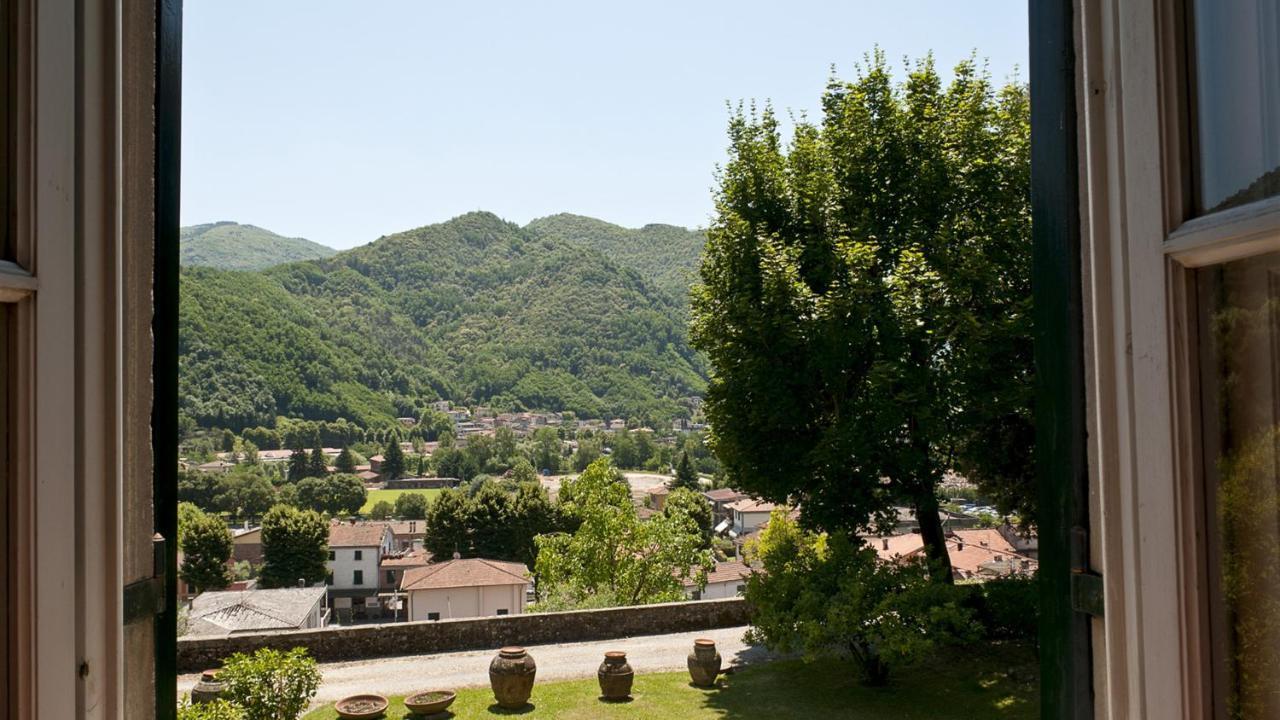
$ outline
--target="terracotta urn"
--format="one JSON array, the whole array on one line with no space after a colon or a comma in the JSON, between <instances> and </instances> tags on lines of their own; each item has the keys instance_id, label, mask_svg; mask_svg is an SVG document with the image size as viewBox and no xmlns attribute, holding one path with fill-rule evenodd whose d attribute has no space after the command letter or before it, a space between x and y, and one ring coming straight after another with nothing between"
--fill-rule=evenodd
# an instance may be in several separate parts
<instances>
[{"instance_id":1,"label":"terracotta urn","mask_svg":"<svg viewBox=\"0 0 1280 720\"><path fill-rule=\"evenodd\" d=\"M611 651L605 653L604 659L598 670L598 679L603 699L607 701L618 701L627 699L630 695L634 677L634 673L626 658L626 653L621 651Z\"/></svg>"},{"instance_id":2,"label":"terracotta urn","mask_svg":"<svg viewBox=\"0 0 1280 720\"><path fill-rule=\"evenodd\" d=\"M714 641L709 639L695 639L693 651L688 655L688 668L693 684L700 687L710 687L714 685L721 668L722 659L716 648Z\"/></svg>"},{"instance_id":3,"label":"terracotta urn","mask_svg":"<svg viewBox=\"0 0 1280 720\"><path fill-rule=\"evenodd\" d=\"M221 698L225 689L225 683L217 680L217 670L207 670L202 673L201 678L192 689L189 697L192 704L210 703Z\"/></svg>"},{"instance_id":4,"label":"terracotta urn","mask_svg":"<svg viewBox=\"0 0 1280 720\"><path fill-rule=\"evenodd\" d=\"M531 694L536 674L536 663L523 647L510 646L502 648L491 663L489 671L490 681L498 705L506 709L519 709L526 705Z\"/></svg>"}]
</instances>

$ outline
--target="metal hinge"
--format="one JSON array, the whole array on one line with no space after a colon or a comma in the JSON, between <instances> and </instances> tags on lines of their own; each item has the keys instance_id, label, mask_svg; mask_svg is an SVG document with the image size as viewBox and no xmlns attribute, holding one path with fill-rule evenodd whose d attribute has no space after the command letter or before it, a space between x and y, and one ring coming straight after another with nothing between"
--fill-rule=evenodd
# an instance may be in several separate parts
<instances>
[{"instance_id":1,"label":"metal hinge","mask_svg":"<svg viewBox=\"0 0 1280 720\"><path fill-rule=\"evenodd\" d=\"M1096 617L1104 617L1104 589L1103 576L1090 570L1088 565L1089 549L1089 540L1088 531L1076 525L1071 531L1071 571L1070 584L1071 606L1074 611L1083 613Z\"/></svg>"},{"instance_id":2,"label":"metal hinge","mask_svg":"<svg viewBox=\"0 0 1280 720\"><path fill-rule=\"evenodd\" d=\"M164 612L166 605L165 579L166 557L166 540L158 533L153 536L153 573L152 577L136 581L125 586L123 593L123 612L125 625L131 625L145 620L149 620Z\"/></svg>"}]
</instances>

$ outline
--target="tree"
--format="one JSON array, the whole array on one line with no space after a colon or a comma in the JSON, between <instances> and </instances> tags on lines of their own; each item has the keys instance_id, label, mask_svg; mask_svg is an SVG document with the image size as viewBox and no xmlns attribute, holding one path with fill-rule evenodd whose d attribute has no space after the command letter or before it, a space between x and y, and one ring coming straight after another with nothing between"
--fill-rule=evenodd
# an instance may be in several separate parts
<instances>
[{"instance_id":1,"label":"tree","mask_svg":"<svg viewBox=\"0 0 1280 720\"><path fill-rule=\"evenodd\" d=\"M317 477L309 477L296 484L298 504L302 507L335 516L343 514L352 515L358 512L367 499L367 492L361 480L354 475L336 474L331 476Z\"/></svg>"},{"instance_id":2,"label":"tree","mask_svg":"<svg viewBox=\"0 0 1280 720\"><path fill-rule=\"evenodd\" d=\"M392 433L391 438L387 441L380 472L385 479L396 479L404 476L406 467L404 454L400 446L398 434Z\"/></svg>"},{"instance_id":3,"label":"tree","mask_svg":"<svg viewBox=\"0 0 1280 720\"><path fill-rule=\"evenodd\" d=\"M470 533L471 549L469 554L476 557L507 560L515 557L512 529L510 525L511 495L493 480L485 480L469 499L467 504L466 523Z\"/></svg>"},{"instance_id":4,"label":"tree","mask_svg":"<svg viewBox=\"0 0 1280 720\"><path fill-rule=\"evenodd\" d=\"M235 433L228 429L223 429L220 435L220 447L223 452L232 452L235 448L236 437Z\"/></svg>"},{"instance_id":5,"label":"tree","mask_svg":"<svg viewBox=\"0 0 1280 720\"><path fill-rule=\"evenodd\" d=\"M615 472L606 458L592 463L578 478L565 482L570 489L567 511L573 514L580 523L575 532L538 535L536 567L540 588L570 604L590 604L601 595L621 604L632 605L683 599L685 582L702 587L713 562L710 552L704 549L695 522L684 514L658 515L645 522L639 521L627 484L617 482Z\"/></svg>"},{"instance_id":6,"label":"tree","mask_svg":"<svg viewBox=\"0 0 1280 720\"><path fill-rule=\"evenodd\" d=\"M535 482L520 482L511 504L508 525L511 537L510 543L511 558L520 562L531 568L536 567L537 551L536 537L561 529L559 514L549 498L546 488Z\"/></svg>"},{"instance_id":7,"label":"tree","mask_svg":"<svg viewBox=\"0 0 1280 720\"><path fill-rule=\"evenodd\" d=\"M427 517L429 501L425 495L415 492L404 492L396 497L394 504L394 512L396 517L407 520L421 520Z\"/></svg>"},{"instance_id":8,"label":"tree","mask_svg":"<svg viewBox=\"0 0 1280 720\"><path fill-rule=\"evenodd\" d=\"M186 529L200 518L205 515L204 511L196 505L188 501L180 501L177 508L178 520L178 539L179 547L181 547Z\"/></svg>"},{"instance_id":9,"label":"tree","mask_svg":"<svg viewBox=\"0 0 1280 720\"><path fill-rule=\"evenodd\" d=\"M927 655L943 645L977 641L982 628L965 602L965 588L931 581L922 562L887 563L879 561L874 550L846 534L820 535L802 530L782 509L775 510L757 541L748 544L747 557L756 570L748 577L744 596L754 612L748 638L782 652L803 651L807 657L846 652L856 658L865 684L885 685L892 667Z\"/></svg>"},{"instance_id":10,"label":"tree","mask_svg":"<svg viewBox=\"0 0 1280 720\"><path fill-rule=\"evenodd\" d=\"M396 514L394 506L389 502L385 500L380 500L373 505L370 511L370 517L375 520L387 520L391 518Z\"/></svg>"},{"instance_id":11,"label":"tree","mask_svg":"<svg viewBox=\"0 0 1280 720\"><path fill-rule=\"evenodd\" d=\"M267 511L276 501L275 491L269 480L262 476L260 468L255 472L248 471L227 473L219 477L216 507L238 518L258 517Z\"/></svg>"},{"instance_id":12,"label":"tree","mask_svg":"<svg viewBox=\"0 0 1280 720\"><path fill-rule=\"evenodd\" d=\"M328 474L328 467L326 458L321 447L317 444L312 450L308 459L308 468L307 472L310 477L323 478Z\"/></svg>"},{"instance_id":13,"label":"tree","mask_svg":"<svg viewBox=\"0 0 1280 720\"><path fill-rule=\"evenodd\" d=\"M602 451L603 447L602 442L599 437L585 437L578 440L578 448L572 457L572 466L575 472L582 472L593 463L602 457Z\"/></svg>"},{"instance_id":14,"label":"tree","mask_svg":"<svg viewBox=\"0 0 1280 720\"><path fill-rule=\"evenodd\" d=\"M190 503L203 510L212 511L218 509L218 497L221 491L219 476L194 470L190 471L179 470L177 476L177 497L180 502Z\"/></svg>"},{"instance_id":15,"label":"tree","mask_svg":"<svg viewBox=\"0 0 1280 720\"><path fill-rule=\"evenodd\" d=\"M305 648L298 647L286 652L262 647L251 655L235 653L225 660L218 678L226 684L226 695L231 702L244 710L244 720L294 720L304 713L318 689L322 677L315 661L309 657Z\"/></svg>"},{"instance_id":16,"label":"tree","mask_svg":"<svg viewBox=\"0 0 1280 720\"><path fill-rule=\"evenodd\" d=\"M918 63L903 86L895 87L881 52L852 84L832 80L823 99L822 125L800 122L786 151L772 110L740 112L729 122L730 160L718 176L717 210L692 298L692 338L714 367L705 400L715 453L739 488L771 501L796 503L810 526L862 532L888 519L894 504L914 506L935 578L951 579L935 488L945 471L960 469L1031 517L1031 346L1027 88L1012 84L996 94L987 75L965 61L945 92L929 58Z\"/></svg>"},{"instance_id":17,"label":"tree","mask_svg":"<svg viewBox=\"0 0 1280 720\"><path fill-rule=\"evenodd\" d=\"M349 448L345 444L333 463L337 473L350 474L356 474L356 464L353 456Z\"/></svg>"},{"instance_id":18,"label":"tree","mask_svg":"<svg viewBox=\"0 0 1280 720\"><path fill-rule=\"evenodd\" d=\"M198 511L185 513L185 527L180 525L180 545L183 552L183 563L179 574L197 593L225 588L231 583L232 579L227 563L231 559L233 548L232 536L222 519Z\"/></svg>"},{"instance_id":19,"label":"tree","mask_svg":"<svg viewBox=\"0 0 1280 720\"><path fill-rule=\"evenodd\" d=\"M703 548L711 549L713 532L713 515L711 506L707 499L700 493L681 487L672 491L665 500L662 513L666 515L681 515L690 519L697 528Z\"/></svg>"},{"instance_id":20,"label":"tree","mask_svg":"<svg viewBox=\"0 0 1280 720\"><path fill-rule=\"evenodd\" d=\"M300 446L293 449L288 462L288 478L290 482L297 482L302 479L310 476L310 457Z\"/></svg>"},{"instance_id":21,"label":"tree","mask_svg":"<svg viewBox=\"0 0 1280 720\"><path fill-rule=\"evenodd\" d=\"M265 588L295 586L300 579L308 583L322 582L327 576L328 541L329 527L323 516L313 510L300 510L286 505L276 505L267 512L263 519L261 533L264 562L260 579Z\"/></svg>"},{"instance_id":22,"label":"tree","mask_svg":"<svg viewBox=\"0 0 1280 720\"><path fill-rule=\"evenodd\" d=\"M516 459L511 468L511 473L510 477L513 483L518 487L527 483L538 483L538 476L536 471L531 463L527 458L521 456Z\"/></svg>"},{"instance_id":23,"label":"tree","mask_svg":"<svg viewBox=\"0 0 1280 720\"><path fill-rule=\"evenodd\" d=\"M545 471L556 475L561 471L562 449L562 442L555 429L548 427L542 427L534 431L533 436L534 447L532 460L536 470L540 472Z\"/></svg>"},{"instance_id":24,"label":"tree","mask_svg":"<svg viewBox=\"0 0 1280 720\"><path fill-rule=\"evenodd\" d=\"M468 505L466 495L459 489L447 488L434 498L425 514L424 545L425 549L438 559L450 558L456 552L465 557L470 551L470 539L468 529Z\"/></svg>"},{"instance_id":25,"label":"tree","mask_svg":"<svg viewBox=\"0 0 1280 720\"><path fill-rule=\"evenodd\" d=\"M681 488L695 492L699 492L701 488L697 474L692 465L689 459L687 450L681 454L680 460L676 468L675 476L671 484L672 489Z\"/></svg>"}]
</instances>

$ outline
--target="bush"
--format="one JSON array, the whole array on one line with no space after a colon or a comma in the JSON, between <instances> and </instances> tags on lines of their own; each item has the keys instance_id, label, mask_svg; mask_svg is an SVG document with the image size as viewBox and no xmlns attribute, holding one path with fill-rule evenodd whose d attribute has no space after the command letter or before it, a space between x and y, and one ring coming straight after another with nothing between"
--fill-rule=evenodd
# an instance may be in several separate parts
<instances>
[{"instance_id":1,"label":"bush","mask_svg":"<svg viewBox=\"0 0 1280 720\"><path fill-rule=\"evenodd\" d=\"M179 704L177 711L177 720L244 720L245 714L239 707L225 700L218 700L213 702L198 704L193 704L185 698Z\"/></svg>"},{"instance_id":2,"label":"bush","mask_svg":"<svg viewBox=\"0 0 1280 720\"><path fill-rule=\"evenodd\" d=\"M1033 576L1000 578L972 586L973 594L970 604L974 609L988 636L994 639L1025 640L1035 642L1038 635L1039 592L1037 579Z\"/></svg>"},{"instance_id":3,"label":"bush","mask_svg":"<svg viewBox=\"0 0 1280 720\"><path fill-rule=\"evenodd\" d=\"M319 688L320 676L316 663L303 648L295 648L287 653L263 648L250 655L236 653L226 660L218 678L226 683L226 696L243 710L243 720L296 720L305 710Z\"/></svg>"}]
</instances>

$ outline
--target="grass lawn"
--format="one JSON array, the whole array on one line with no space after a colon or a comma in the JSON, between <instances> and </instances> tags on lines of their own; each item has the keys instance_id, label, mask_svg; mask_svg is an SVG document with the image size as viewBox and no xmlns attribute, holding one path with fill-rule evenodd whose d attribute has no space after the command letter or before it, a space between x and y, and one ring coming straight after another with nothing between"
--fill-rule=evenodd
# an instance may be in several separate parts
<instances>
[{"instance_id":1,"label":"grass lawn","mask_svg":"<svg viewBox=\"0 0 1280 720\"><path fill-rule=\"evenodd\" d=\"M421 494L425 496L430 500L436 495L440 493L441 489L406 489L402 490L382 489L368 490L366 502L361 508L360 512L367 514L377 502L384 500L394 505L396 498L403 494Z\"/></svg>"},{"instance_id":2,"label":"grass lawn","mask_svg":"<svg viewBox=\"0 0 1280 720\"><path fill-rule=\"evenodd\" d=\"M927 663L897 672L886 689L860 686L850 667L837 660L807 664L799 660L785 660L754 666L722 678L716 688L705 690L691 686L686 672L637 675L630 703L610 704L599 701L597 680L593 679L535 684L531 705L520 711L504 711L496 706L489 687L462 689L451 709L452 717L465 718L517 715L529 719L589 720L610 718L672 720L759 718L847 718L860 720L1027 719L1038 717L1038 679L1034 654L1023 646L1004 646L941 654ZM307 714L303 720L331 720L336 714L330 705ZM398 699L394 697L387 719L411 718ZM424 679L424 689L432 689L430 679Z\"/></svg>"}]
</instances>

